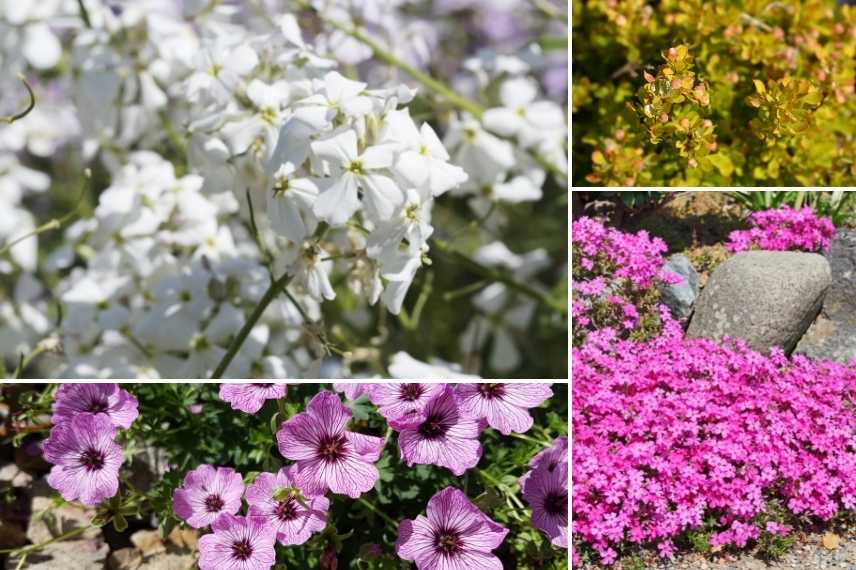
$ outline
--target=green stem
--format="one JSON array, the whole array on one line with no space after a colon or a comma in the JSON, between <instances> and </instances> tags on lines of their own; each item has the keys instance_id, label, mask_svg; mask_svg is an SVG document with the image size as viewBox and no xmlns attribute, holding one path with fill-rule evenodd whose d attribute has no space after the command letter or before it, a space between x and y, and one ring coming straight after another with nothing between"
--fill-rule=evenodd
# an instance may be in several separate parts
<instances>
[{"instance_id":1,"label":"green stem","mask_svg":"<svg viewBox=\"0 0 856 570\"><path fill-rule=\"evenodd\" d=\"M86 28L92 28L91 20L88 11L85 6L83 0L76 0L79 8L81 18L83 21Z\"/></svg>"},{"instance_id":2,"label":"green stem","mask_svg":"<svg viewBox=\"0 0 856 570\"><path fill-rule=\"evenodd\" d=\"M19 73L17 77L24 85L28 93L29 99L28 106L21 112L14 115L4 116L0 116L0 122L4 122L10 124L18 120L23 118L31 112L35 106L36 99L33 91L23 74Z\"/></svg>"},{"instance_id":3,"label":"green stem","mask_svg":"<svg viewBox=\"0 0 856 570\"><path fill-rule=\"evenodd\" d=\"M269 286L248 319L230 344L226 352L211 376L211 379L217 379L221 378L227 368L266 309L279 293L283 290L291 280L291 276L286 272Z\"/></svg>"},{"instance_id":4,"label":"green stem","mask_svg":"<svg viewBox=\"0 0 856 570\"><path fill-rule=\"evenodd\" d=\"M546 305L552 309L562 314L567 314L568 310L566 304L548 295L514 279L502 271L480 264L444 241L440 240L431 240L431 245L442 253L460 261L472 271L490 280L500 282L517 292L530 297Z\"/></svg>"},{"instance_id":5,"label":"green stem","mask_svg":"<svg viewBox=\"0 0 856 570\"><path fill-rule=\"evenodd\" d=\"M360 497L357 501L386 522L390 527L393 531L397 531L398 527L398 523L393 519L378 509L375 505L364 498Z\"/></svg>"},{"instance_id":6,"label":"green stem","mask_svg":"<svg viewBox=\"0 0 856 570\"><path fill-rule=\"evenodd\" d=\"M525 441L538 444L545 447L549 447L553 444L548 442L547 443L532 437L522 434L512 432L510 435L511 437Z\"/></svg>"},{"instance_id":7,"label":"green stem","mask_svg":"<svg viewBox=\"0 0 856 570\"><path fill-rule=\"evenodd\" d=\"M515 493L514 493L506 486L487 472L480 469L475 469L481 476L498 489L512 501L518 508L522 510L526 508Z\"/></svg>"},{"instance_id":8,"label":"green stem","mask_svg":"<svg viewBox=\"0 0 856 570\"><path fill-rule=\"evenodd\" d=\"M41 543L33 545L11 549L0 550L0 554L11 554L14 556L25 555L43 548L51 544L79 535L92 528L92 524L87 526L77 528L63 534Z\"/></svg>"}]
</instances>

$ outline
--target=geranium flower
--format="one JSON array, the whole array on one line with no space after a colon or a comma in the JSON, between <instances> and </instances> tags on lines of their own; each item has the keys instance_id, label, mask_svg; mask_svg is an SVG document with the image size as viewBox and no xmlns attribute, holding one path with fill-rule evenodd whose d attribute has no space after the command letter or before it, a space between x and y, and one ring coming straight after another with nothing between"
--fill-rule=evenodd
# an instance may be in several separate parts
<instances>
[{"instance_id":1,"label":"geranium flower","mask_svg":"<svg viewBox=\"0 0 856 570\"><path fill-rule=\"evenodd\" d=\"M352 383L334 383L333 385L335 390L343 393L348 400L356 400L364 394L369 394L374 388L374 384Z\"/></svg>"},{"instance_id":2,"label":"geranium flower","mask_svg":"<svg viewBox=\"0 0 856 570\"><path fill-rule=\"evenodd\" d=\"M279 399L284 397L287 390L287 386L283 384L260 383L244 384L225 383L220 385L219 395L220 399L231 404L232 409L238 410L252 414L258 412L268 399Z\"/></svg>"},{"instance_id":3,"label":"geranium flower","mask_svg":"<svg viewBox=\"0 0 856 570\"><path fill-rule=\"evenodd\" d=\"M567 436L562 436L555 439L551 447L544 450L535 455L529 462L530 467L537 468L542 466L550 471L554 470L560 462L568 463L568 441Z\"/></svg>"},{"instance_id":4,"label":"geranium flower","mask_svg":"<svg viewBox=\"0 0 856 570\"><path fill-rule=\"evenodd\" d=\"M370 395L370 399L378 408L378 412L388 420L402 420L409 418L424 419L424 410L430 400L443 389L446 384L398 383L375 384Z\"/></svg>"},{"instance_id":5,"label":"geranium flower","mask_svg":"<svg viewBox=\"0 0 856 570\"><path fill-rule=\"evenodd\" d=\"M214 532L201 537L198 542L200 570L266 570L272 567L276 560L274 546L277 530L262 517L239 517L228 514L224 514L212 524L212 528Z\"/></svg>"},{"instance_id":6,"label":"geranium flower","mask_svg":"<svg viewBox=\"0 0 856 570\"><path fill-rule=\"evenodd\" d=\"M306 410L285 421L277 433L278 448L284 457L297 461L296 483L308 494L323 494L326 490L356 498L373 487L380 474L373 463L378 460L384 442L382 438L349 432L344 429L352 415L351 410L344 406L339 398L325 389L312 398Z\"/></svg>"},{"instance_id":7,"label":"geranium flower","mask_svg":"<svg viewBox=\"0 0 856 570\"><path fill-rule=\"evenodd\" d=\"M244 492L244 486L242 476L230 468L213 466L204 464L186 474L182 487L176 489L173 495L173 509L176 515L193 528L201 528L211 525L223 516L236 514L241 506L241 498Z\"/></svg>"},{"instance_id":8,"label":"geranium flower","mask_svg":"<svg viewBox=\"0 0 856 570\"><path fill-rule=\"evenodd\" d=\"M448 487L433 496L427 504L427 516L418 515L414 520L406 519L401 521L396 546L397 553L401 558L415 562L418 570L503 570L502 562L490 552L499 546L509 531L485 515L458 489Z\"/></svg>"},{"instance_id":9,"label":"geranium flower","mask_svg":"<svg viewBox=\"0 0 856 570\"><path fill-rule=\"evenodd\" d=\"M63 384L57 389L52 406L52 423L58 424L68 421L81 414L92 415L103 415L108 418L114 426L128 429L138 415L138 402L136 398L123 389L119 388L117 384Z\"/></svg>"},{"instance_id":10,"label":"geranium flower","mask_svg":"<svg viewBox=\"0 0 856 570\"><path fill-rule=\"evenodd\" d=\"M280 469L278 473L261 473L247 489L246 498L249 505L248 515L252 516L265 517L276 530L276 538L282 545L296 545L305 543L314 532L319 532L325 528L327 512L329 507L329 500L323 496L314 496L299 500L294 474L294 466Z\"/></svg>"},{"instance_id":11,"label":"geranium flower","mask_svg":"<svg viewBox=\"0 0 856 570\"><path fill-rule=\"evenodd\" d=\"M520 482L524 498L532 509L532 526L545 532L550 538L553 544L564 548L568 548L567 528L568 524L568 462L561 462L556 464L555 468L549 470L550 464L546 461L541 466L530 471L520 478Z\"/></svg>"},{"instance_id":12,"label":"geranium flower","mask_svg":"<svg viewBox=\"0 0 856 570\"><path fill-rule=\"evenodd\" d=\"M553 395L550 384L542 383L520 384L499 384L462 384L457 386L457 395L460 407L466 414L479 419L484 418L490 426L507 435L513 432L522 433L527 431L532 427L533 419L528 412L528 408L537 407Z\"/></svg>"},{"instance_id":13,"label":"geranium flower","mask_svg":"<svg viewBox=\"0 0 856 570\"><path fill-rule=\"evenodd\" d=\"M478 463L482 453L482 448L478 440L480 428L476 419L464 415L461 411L454 392L450 386L446 386L425 407L423 420L417 424L405 420L404 425L396 422L389 422L396 429L400 429L399 442L401 456L409 466L416 464L433 464L448 468L456 475L462 475L465 471Z\"/></svg>"},{"instance_id":14,"label":"geranium flower","mask_svg":"<svg viewBox=\"0 0 856 570\"><path fill-rule=\"evenodd\" d=\"M122 449L114 440L116 428L109 417L103 414L80 414L53 427L48 438L43 445L44 458L54 465L47 477L48 484L59 492L66 501L78 500L85 505L95 505L115 495L118 490L118 472L122 462Z\"/></svg>"}]
</instances>

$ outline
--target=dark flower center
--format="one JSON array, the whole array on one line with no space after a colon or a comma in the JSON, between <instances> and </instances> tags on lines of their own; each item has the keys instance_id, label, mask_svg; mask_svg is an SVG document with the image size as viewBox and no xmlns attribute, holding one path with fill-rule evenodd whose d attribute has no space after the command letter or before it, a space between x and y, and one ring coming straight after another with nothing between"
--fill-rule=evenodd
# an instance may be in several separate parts
<instances>
[{"instance_id":1,"label":"dark flower center","mask_svg":"<svg viewBox=\"0 0 856 570\"><path fill-rule=\"evenodd\" d=\"M268 383L253 383L250 385L260 388L267 388L271 385Z\"/></svg>"},{"instance_id":2,"label":"dark flower center","mask_svg":"<svg viewBox=\"0 0 856 570\"><path fill-rule=\"evenodd\" d=\"M321 439L318 446L318 453L319 457L330 463L338 461L344 458L346 454L346 437L342 434L331 436L326 436Z\"/></svg>"},{"instance_id":3,"label":"dark flower center","mask_svg":"<svg viewBox=\"0 0 856 570\"><path fill-rule=\"evenodd\" d=\"M451 427L446 418L441 415L436 413L431 413L426 419L418 428L420 435L427 439L437 439L444 436L449 429Z\"/></svg>"},{"instance_id":4,"label":"dark flower center","mask_svg":"<svg viewBox=\"0 0 856 570\"><path fill-rule=\"evenodd\" d=\"M207 512L219 512L223 508L225 504L223 500L220 496L215 494L212 494L205 498L205 507Z\"/></svg>"},{"instance_id":5,"label":"dark flower center","mask_svg":"<svg viewBox=\"0 0 856 570\"><path fill-rule=\"evenodd\" d=\"M253 548L249 540L245 538L238 541L233 542L232 547L232 552L233 558L241 561L245 561L251 557L253 552Z\"/></svg>"},{"instance_id":6,"label":"dark flower center","mask_svg":"<svg viewBox=\"0 0 856 570\"><path fill-rule=\"evenodd\" d=\"M454 530L442 528L434 532L434 543L437 550L446 555L455 554L463 550L463 542L458 532Z\"/></svg>"},{"instance_id":7,"label":"dark flower center","mask_svg":"<svg viewBox=\"0 0 856 570\"><path fill-rule=\"evenodd\" d=\"M409 383L401 385L400 394L402 399L409 402L418 400L424 393L424 389L422 385L417 383Z\"/></svg>"},{"instance_id":8,"label":"dark flower center","mask_svg":"<svg viewBox=\"0 0 856 570\"><path fill-rule=\"evenodd\" d=\"M293 498L290 498L285 501L280 501L274 509L274 514L279 520L284 522L296 519L298 515L297 511L297 507Z\"/></svg>"},{"instance_id":9,"label":"dark flower center","mask_svg":"<svg viewBox=\"0 0 856 570\"><path fill-rule=\"evenodd\" d=\"M560 491L552 491L546 494L543 501L544 509L547 513L553 516L567 516L567 511L568 499L566 491Z\"/></svg>"},{"instance_id":10,"label":"dark flower center","mask_svg":"<svg viewBox=\"0 0 856 570\"><path fill-rule=\"evenodd\" d=\"M92 400L89 404L87 411L94 414L106 412L109 407L107 402L99 399L100 400Z\"/></svg>"},{"instance_id":11,"label":"dark flower center","mask_svg":"<svg viewBox=\"0 0 856 570\"><path fill-rule=\"evenodd\" d=\"M500 398L506 394L505 388L505 384L479 384L478 389L482 396L487 399Z\"/></svg>"},{"instance_id":12,"label":"dark flower center","mask_svg":"<svg viewBox=\"0 0 856 570\"><path fill-rule=\"evenodd\" d=\"M89 471L96 471L102 469L105 463L105 457L104 453L94 448L90 447L83 452L80 457L80 463Z\"/></svg>"}]
</instances>

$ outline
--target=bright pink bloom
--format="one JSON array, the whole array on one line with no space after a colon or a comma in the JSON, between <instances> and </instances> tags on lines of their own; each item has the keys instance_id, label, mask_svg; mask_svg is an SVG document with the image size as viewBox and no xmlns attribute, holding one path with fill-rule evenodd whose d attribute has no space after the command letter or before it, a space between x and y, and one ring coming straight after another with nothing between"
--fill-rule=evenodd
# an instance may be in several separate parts
<instances>
[{"instance_id":1,"label":"bright pink bloom","mask_svg":"<svg viewBox=\"0 0 856 570\"><path fill-rule=\"evenodd\" d=\"M406 420L410 418L414 421L419 421L425 417L423 413L428 401L443 389L444 384L426 384L409 382L407 383L389 383L373 385L369 400L379 407L378 412L388 420Z\"/></svg>"},{"instance_id":2,"label":"bright pink bloom","mask_svg":"<svg viewBox=\"0 0 856 570\"><path fill-rule=\"evenodd\" d=\"M212 528L214 532L201 537L198 542L200 570L268 570L274 565L276 558L274 547L276 536L276 526L270 525L264 517L239 517L228 514L224 514L213 523Z\"/></svg>"},{"instance_id":3,"label":"bright pink bloom","mask_svg":"<svg viewBox=\"0 0 856 570\"><path fill-rule=\"evenodd\" d=\"M799 210L787 206L780 208L754 212L749 218L751 229L734 231L729 234L729 249L735 252L757 249L777 251L800 251L815 252L827 250L835 233L835 227L829 218L817 216L811 208L807 206Z\"/></svg>"},{"instance_id":4,"label":"bright pink bloom","mask_svg":"<svg viewBox=\"0 0 856 570\"><path fill-rule=\"evenodd\" d=\"M45 459L54 465L47 478L48 484L59 492L66 501L78 500L85 505L95 505L117 493L118 489L118 472L122 462L122 449L114 440L116 428L109 417L104 414L94 415L88 413L78 415L53 427L48 438L43 444L43 454Z\"/></svg>"},{"instance_id":5,"label":"bright pink bloom","mask_svg":"<svg viewBox=\"0 0 856 570\"><path fill-rule=\"evenodd\" d=\"M279 399L285 396L287 389L286 384L256 383L245 384L225 383L220 385L219 395L220 399L231 404L232 409L238 410L252 414L258 412L268 399Z\"/></svg>"},{"instance_id":6,"label":"bright pink bloom","mask_svg":"<svg viewBox=\"0 0 856 570\"><path fill-rule=\"evenodd\" d=\"M298 414L283 423L277 434L278 447L283 456L297 462L296 482L300 488L310 495L322 495L329 489L333 492L356 498L373 487L380 474L374 464L379 458L384 442L383 438L346 431L345 427L352 416L351 410L344 406L338 396L324 389L313 397L305 411Z\"/></svg>"},{"instance_id":7,"label":"bright pink bloom","mask_svg":"<svg viewBox=\"0 0 856 570\"><path fill-rule=\"evenodd\" d=\"M533 419L528 412L528 408L537 407L553 395L549 383L503 383L498 384L457 384L456 391L459 404L464 413L477 419L485 419L490 426L507 436L510 432L524 433L532 427Z\"/></svg>"},{"instance_id":8,"label":"bright pink bloom","mask_svg":"<svg viewBox=\"0 0 856 570\"><path fill-rule=\"evenodd\" d=\"M182 487L175 490L173 496L173 507L175 514L193 528L201 528L211 525L222 516L236 514L241 507L241 499L244 492L244 486L242 476L230 468L213 466L204 464L186 474Z\"/></svg>"},{"instance_id":9,"label":"bright pink bloom","mask_svg":"<svg viewBox=\"0 0 856 570\"><path fill-rule=\"evenodd\" d=\"M448 487L433 496L427 504L427 516L418 515L415 519L403 519L399 525L399 534L396 544L396 553L403 559L415 562L418 570L503 570L502 562L491 552L503 542L508 530L485 515L458 489Z\"/></svg>"},{"instance_id":10,"label":"bright pink bloom","mask_svg":"<svg viewBox=\"0 0 856 570\"><path fill-rule=\"evenodd\" d=\"M427 405L424 411L424 420L417 424L409 423L401 426L395 422L389 422L396 429L400 429L398 440L401 456L409 466L416 464L432 464L448 468L456 475L460 475L477 464L482 454L482 448L478 439L481 429L477 420L462 413L453 388L447 384Z\"/></svg>"},{"instance_id":11,"label":"bright pink bloom","mask_svg":"<svg viewBox=\"0 0 856 570\"><path fill-rule=\"evenodd\" d=\"M129 428L138 415L138 400L116 384L63 384L57 390L52 407L52 423L56 425L70 420L74 417L81 414L87 414L91 415L102 414L109 418L116 427Z\"/></svg>"},{"instance_id":12,"label":"bright pink bloom","mask_svg":"<svg viewBox=\"0 0 856 570\"><path fill-rule=\"evenodd\" d=\"M260 473L246 491L246 499L249 505L248 515L252 516L265 517L276 530L276 538L282 545L296 545L305 543L313 533L323 530L326 525L327 512L329 508L329 500L323 496L306 497L302 502L298 499L296 484L293 474L294 466L281 469L277 474L269 473Z\"/></svg>"}]
</instances>

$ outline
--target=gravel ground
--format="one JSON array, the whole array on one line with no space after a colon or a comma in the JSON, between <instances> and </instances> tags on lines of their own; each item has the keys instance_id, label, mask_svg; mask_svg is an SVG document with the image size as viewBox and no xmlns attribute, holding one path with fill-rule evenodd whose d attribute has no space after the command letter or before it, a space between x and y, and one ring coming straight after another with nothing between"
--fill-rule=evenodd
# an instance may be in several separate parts
<instances>
[{"instance_id":1,"label":"gravel ground","mask_svg":"<svg viewBox=\"0 0 856 570\"><path fill-rule=\"evenodd\" d=\"M653 570L856 570L856 533L851 533L841 538L838 548L828 549L822 545L823 534L805 535L785 554L779 560L767 562L758 558L750 552L737 554L704 555L698 554L686 554L680 555L669 561L658 561L653 557L649 559L646 568ZM580 570L601 570L605 568L587 564L576 567ZM621 563L612 566L609 570L623 570Z\"/></svg>"}]
</instances>

